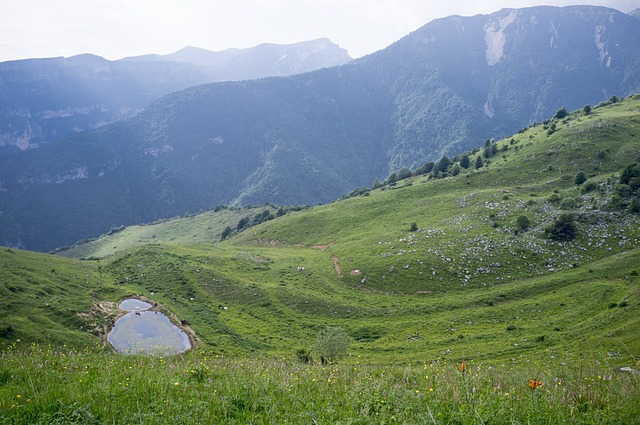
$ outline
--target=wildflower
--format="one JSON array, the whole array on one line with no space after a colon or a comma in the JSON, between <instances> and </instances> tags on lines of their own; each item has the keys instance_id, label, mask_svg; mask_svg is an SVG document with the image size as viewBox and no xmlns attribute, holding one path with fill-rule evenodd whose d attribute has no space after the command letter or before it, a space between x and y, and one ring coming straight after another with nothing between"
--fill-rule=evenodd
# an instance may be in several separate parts
<instances>
[{"instance_id":1,"label":"wildflower","mask_svg":"<svg viewBox=\"0 0 640 425\"><path fill-rule=\"evenodd\" d=\"M456 367L460 372L464 374L466 370L466 367L464 361L463 361L460 366L459 368L457 364Z\"/></svg>"},{"instance_id":2,"label":"wildflower","mask_svg":"<svg viewBox=\"0 0 640 425\"><path fill-rule=\"evenodd\" d=\"M530 379L529 382L528 386L533 390L537 389L539 387L544 385L544 383L539 381L536 379Z\"/></svg>"}]
</instances>

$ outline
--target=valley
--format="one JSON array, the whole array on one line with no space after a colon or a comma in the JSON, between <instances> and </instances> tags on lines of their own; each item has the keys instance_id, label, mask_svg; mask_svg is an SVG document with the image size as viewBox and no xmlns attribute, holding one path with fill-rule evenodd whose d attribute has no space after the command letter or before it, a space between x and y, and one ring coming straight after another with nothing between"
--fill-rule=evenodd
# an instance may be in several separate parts
<instances>
[{"instance_id":1,"label":"valley","mask_svg":"<svg viewBox=\"0 0 640 425\"><path fill-rule=\"evenodd\" d=\"M564 119L555 134L548 135L541 124L496 143L498 152L481 168L464 170L455 176L417 175L326 205L289 213L232 233L227 240L220 242L222 230L271 207L233 210L225 209L140 227L126 228L57 253L89 259L65 267L86 269L83 308L69 310L69 320L81 321L73 312L88 311L97 300L114 302L126 295L140 295L158 302L192 325L204 348L237 355L253 353L292 354L292 345L310 346L317 332L326 325L345 327L354 340L353 353L371 361L389 356L396 362L412 362L418 357L436 358L444 355L482 360L512 358L544 350L550 353L607 341L607 353L637 348L634 325L637 292L638 214L627 212L629 201L621 200L623 206L611 206L618 190L616 180L631 155L637 155L637 141L627 135L636 133L640 101L636 96L594 110L588 116L578 110ZM562 212L574 213L578 236L569 240L554 240L544 232ZM44 336L12 326L16 336L25 341L38 341ZM589 176L589 191L574 183L574 175L584 169ZM607 339L611 322L616 322L616 338ZM517 224L519 216L527 216L529 224L523 229ZM65 304L64 298L43 295L43 299ZM58 266L55 274L46 271L47 280L58 280ZM5 262L20 254L4 252ZM40 306L34 310L46 315L48 308Z\"/></svg>"},{"instance_id":2,"label":"valley","mask_svg":"<svg viewBox=\"0 0 640 425\"><path fill-rule=\"evenodd\" d=\"M18 152L0 152L0 401L0 422L8 424L386 423L481 424L634 424L640 416L640 92L637 59L640 24L636 17L598 6L508 8L494 14L437 19L378 53L338 66L290 76L207 84L173 92L126 119ZM123 60L135 64L212 60L210 53L190 48L167 56L152 55ZM164 331L174 339L175 352L158 347ZM134 352L143 339L150 341L150 355ZM330 58L346 60L338 46L329 45ZM149 316L162 322L162 331L141 320ZM279 48L264 44L271 57Z\"/></svg>"},{"instance_id":3,"label":"valley","mask_svg":"<svg viewBox=\"0 0 640 425\"><path fill-rule=\"evenodd\" d=\"M593 422L605 417L624 422L637 415L638 378L618 370L636 366L640 343L637 334L639 312L640 216L629 209L634 197L621 199L620 176L638 152L640 97L633 97L533 127L496 143L498 153L485 159L483 167L466 169L455 175L417 174L335 202L274 217L219 239L226 227L276 208L221 209L149 225L128 227L57 252L77 259L5 248L0 253L2 288L0 325L3 348L0 395L9 424L26 417L82 418L84 424L122 416L132 420L194 423L214 419L237 423L260 419L297 421L300 415L322 419L427 418L429 408L436 423L496 414L501 424L535 415L541 423ZM196 337L195 350L175 358L119 356L104 342L118 301L131 296L156 301L160 309L189 324ZM319 364L313 346L319 332L327 327L344 328L350 340L347 356L334 363ZM24 386L38 362L57 364L72 378L67 384L53 383L53 368L31 393ZM577 234L570 240L553 240L546 231L555 218L568 210L576 216ZM104 392L122 392L116 404L130 413L97 406L91 400L105 397ZM526 381L536 378L547 385L543 391L527 388ZM581 170L589 177L578 186L573 180ZM301 352L314 357L315 363L302 363ZM558 125L553 135L543 129L554 121ZM140 417L129 403L140 405L146 416ZM518 224L523 214L530 219L524 229ZM569 392L583 395L560 402ZM137 387L143 388L155 397L143 397ZM473 370L459 374L462 362Z\"/></svg>"}]
</instances>

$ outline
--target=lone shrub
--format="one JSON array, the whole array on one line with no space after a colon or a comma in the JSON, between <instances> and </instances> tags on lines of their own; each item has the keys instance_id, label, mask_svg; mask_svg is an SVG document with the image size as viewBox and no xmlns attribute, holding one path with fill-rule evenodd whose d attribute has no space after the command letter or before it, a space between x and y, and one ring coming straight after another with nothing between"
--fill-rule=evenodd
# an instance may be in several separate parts
<instances>
[{"instance_id":1,"label":"lone shrub","mask_svg":"<svg viewBox=\"0 0 640 425\"><path fill-rule=\"evenodd\" d=\"M575 217L573 213L564 212L550 225L549 225L545 231L546 235L551 239L557 241L568 241L574 239L577 235L577 226L575 222Z\"/></svg>"},{"instance_id":2,"label":"lone shrub","mask_svg":"<svg viewBox=\"0 0 640 425\"><path fill-rule=\"evenodd\" d=\"M530 224L530 220L527 216L523 215L521 215L517 218L516 223L518 230L525 231L529 228Z\"/></svg>"},{"instance_id":3,"label":"lone shrub","mask_svg":"<svg viewBox=\"0 0 640 425\"><path fill-rule=\"evenodd\" d=\"M574 181L576 185L580 185L584 183L587 179L585 174L583 171L579 171L576 175Z\"/></svg>"},{"instance_id":4,"label":"lone shrub","mask_svg":"<svg viewBox=\"0 0 640 425\"><path fill-rule=\"evenodd\" d=\"M328 327L319 332L318 336L313 346L312 351L318 355L323 363L332 362L345 355L350 345L350 339L346 332L341 327Z\"/></svg>"}]
</instances>

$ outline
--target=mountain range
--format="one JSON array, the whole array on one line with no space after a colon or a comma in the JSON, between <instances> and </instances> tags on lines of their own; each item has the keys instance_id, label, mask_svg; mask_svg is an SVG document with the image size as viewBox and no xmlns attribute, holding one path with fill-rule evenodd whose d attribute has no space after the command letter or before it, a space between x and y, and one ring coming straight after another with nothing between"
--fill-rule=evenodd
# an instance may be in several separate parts
<instances>
[{"instance_id":1,"label":"mountain range","mask_svg":"<svg viewBox=\"0 0 640 425\"><path fill-rule=\"evenodd\" d=\"M318 39L289 45L263 44L248 49L229 49L217 52L191 47L187 47L169 55L146 55L110 61L98 56L87 54L66 58L30 59L0 63L0 155L36 148L70 133L93 129L131 116L145 107L152 101L166 94L200 84L221 81L232 81L289 75L347 63L351 59L345 50L325 39Z\"/></svg>"},{"instance_id":2,"label":"mountain range","mask_svg":"<svg viewBox=\"0 0 640 425\"><path fill-rule=\"evenodd\" d=\"M33 149L0 158L0 242L5 245L47 250L106 232L110 228L193 212L220 204L243 205L270 202L289 205L327 203L359 186L368 186L403 167L415 168L426 162L472 150L487 139L503 137L547 117L563 106L570 110L640 91L640 19L605 7L575 6L505 9L490 15L456 16L435 20L381 51L346 64L288 77L201 85L167 95L130 118ZM125 62L144 63L145 58Z\"/></svg>"}]
</instances>

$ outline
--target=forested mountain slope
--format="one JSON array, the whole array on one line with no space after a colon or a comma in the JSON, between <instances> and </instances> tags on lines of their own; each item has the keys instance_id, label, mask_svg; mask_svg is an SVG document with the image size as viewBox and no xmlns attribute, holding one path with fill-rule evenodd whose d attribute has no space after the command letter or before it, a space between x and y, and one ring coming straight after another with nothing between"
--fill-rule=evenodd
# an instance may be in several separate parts
<instances>
[{"instance_id":1,"label":"forested mountain slope","mask_svg":"<svg viewBox=\"0 0 640 425\"><path fill-rule=\"evenodd\" d=\"M274 76L284 76L347 63L351 60L345 50L325 39L320 39L287 45L265 44L245 49L229 49L217 52L189 47L168 55L147 55L112 61L90 54L64 58L27 59L0 63L0 156L36 148L72 133L93 129L134 115L154 100L169 93L201 84L219 81L233 81Z\"/></svg>"},{"instance_id":2,"label":"forested mountain slope","mask_svg":"<svg viewBox=\"0 0 640 425\"><path fill-rule=\"evenodd\" d=\"M327 203L357 187L369 186L404 166L415 168L427 161L462 153L490 139L503 137L551 115L563 105L570 111L617 96L624 97L640 88L640 21L631 16L603 7L576 6L563 8L543 7L503 10L491 15L443 18L430 23L383 50L345 65L290 77L204 85L174 93L155 102L133 118L40 149L0 159L1 242L7 245L46 250L107 232L112 227L155 220L211 208L219 204L244 205L271 202L282 205Z\"/></svg>"}]
</instances>

